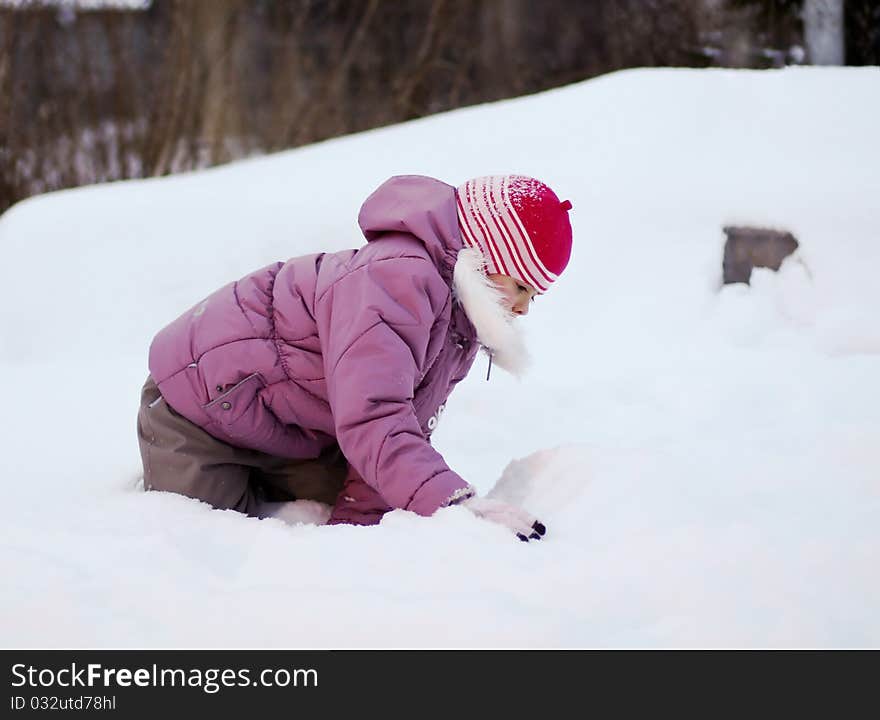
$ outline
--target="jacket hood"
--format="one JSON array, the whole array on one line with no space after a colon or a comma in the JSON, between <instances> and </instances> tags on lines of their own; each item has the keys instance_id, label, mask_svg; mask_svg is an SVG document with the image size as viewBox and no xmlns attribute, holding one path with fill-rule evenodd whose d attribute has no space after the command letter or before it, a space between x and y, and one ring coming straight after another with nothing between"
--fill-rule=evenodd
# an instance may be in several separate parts
<instances>
[{"instance_id":1,"label":"jacket hood","mask_svg":"<svg viewBox=\"0 0 880 720\"><path fill-rule=\"evenodd\" d=\"M423 243L444 279L450 284L458 252L463 248L456 211L454 187L436 179L417 175L401 175L392 177L380 185L364 202L359 212L358 223L367 241L373 241L388 233L407 233L413 235Z\"/></svg>"},{"instance_id":2,"label":"jacket hood","mask_svg":"<svg viewBox=\"0 0 880 720\"><path fill-rule=\"evenodd\" d=\"M484 260L478 250L464 247L459 226L454 187L430 177L414 175L393 176L379 186L364 202L359 212L358 223L367 241L374 241L390 233L409 233L423 243L442 276L450 285L480 344L487 349L496 365L516 376L521 376L530 361L522 335L513 315L504 308L503 295L487 280Z\"/></svg>"}]
</instances>

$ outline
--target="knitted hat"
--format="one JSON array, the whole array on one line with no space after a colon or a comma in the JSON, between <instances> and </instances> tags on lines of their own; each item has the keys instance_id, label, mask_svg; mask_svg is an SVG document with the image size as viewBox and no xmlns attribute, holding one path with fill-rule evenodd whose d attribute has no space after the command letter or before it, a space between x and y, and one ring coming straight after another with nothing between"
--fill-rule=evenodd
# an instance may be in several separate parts
<instances>
[{"instance_id":1,"label":"knitted hat","mask_svg":"<svg viewBox=\"0 0 880 720\"><path fill-rule=\"evenodd\" d=\"M516 175L503 175L471 179L456 189L458 219L464 245L479 249L485 259L487 274L505 274L529 285L544 294L565 268L571 256L572 233L567 211L573 207L568 200L561 202L555 193L544 183L531 177Z\"/></svg>"}]
</instances>

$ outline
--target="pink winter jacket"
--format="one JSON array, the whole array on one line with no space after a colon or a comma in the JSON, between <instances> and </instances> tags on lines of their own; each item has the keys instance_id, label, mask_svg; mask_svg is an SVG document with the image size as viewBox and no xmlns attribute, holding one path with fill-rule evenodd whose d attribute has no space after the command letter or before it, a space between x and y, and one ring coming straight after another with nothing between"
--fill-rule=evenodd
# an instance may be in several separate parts
<instances>
[{"instance_id":1,"label":"pink winter jacket","mask_svg":"<svg viewBox=\"0 0 880 720\"><path fill-rule=\"evenodd\" d=\"M397 176L385 182L363 203L358 221L368 243L360 249L298 257L260 269L216 291L159 332L150 347L149 370L169 406L221 441L286 458L314 458L330 444L338 443L350 465L346 496L352 504L352 517L334 511L335 521L372 522L389 508L404 508L428 516L468 486L430 445L430 435L452 389L469 371L479 346L473 325L451 293L453 269L461 244L452 185L422 176ZM372 513L374 520L357 519L357 513Z\"/></svg>"}]
</instances>

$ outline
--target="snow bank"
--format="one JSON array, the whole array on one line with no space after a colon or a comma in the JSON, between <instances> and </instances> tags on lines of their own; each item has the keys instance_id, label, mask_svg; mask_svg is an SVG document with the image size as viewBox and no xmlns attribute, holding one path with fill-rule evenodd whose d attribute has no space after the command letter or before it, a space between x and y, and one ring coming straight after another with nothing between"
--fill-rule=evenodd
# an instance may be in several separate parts
<instances>
[{"instance_id":1,"label":"snow bank","mask_svg":"<svg viewBox=\"0 0 880 720\"><path fill-rule=\"evenodd\" d=\"M0 217L0 359L7 410L0 418L3 480L9 508L0 556L6 581L0 599L0 629L6 647L864 647L880 645L880 381L880 282L880 177L876 119L880 113L878 68L793 68L780 71L643 70L618 73L539 95L462 110L195 174L60 192L21 203ZM253 520L173 495L141 493L134 421L149 341L157 330L218 286L266 263L308 252L361 245L355 219L360 203L382 180L395 173L429 174L455 184L475 175L503 172L538 175L571 201L576 242L569 270L526 320L536 366L521 383L495 371L487 384L482 360L456 391L433 439L450 464L482 490L521 503L549 526L546 541L525 545L459 507L442 511L430 521L396 510L376 528L322 527L295 521L321 519L320 507L293 518ZM801 246L777 273L756 270L751 286L721 286L722 226L735 223L778 227L794 233Z\"/></svg>"}]
</instances>

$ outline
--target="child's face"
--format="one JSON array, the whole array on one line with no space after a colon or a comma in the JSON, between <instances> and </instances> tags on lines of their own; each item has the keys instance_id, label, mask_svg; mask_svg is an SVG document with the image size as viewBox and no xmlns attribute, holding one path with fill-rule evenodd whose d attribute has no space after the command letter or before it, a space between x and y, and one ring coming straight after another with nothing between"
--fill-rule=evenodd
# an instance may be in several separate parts
<instances>
[{"instance_id":1,"label":"child's face","mask_svg":"<svg viewBox=\"0 0 880 720\"><path fill-rule=\"evenodd\" d=\"M503 274L488 274L487 277L497 286L502 293L505 299L508 309L515 315L527 315L528 313L530 304L538 293L532 286L524 282Z\"/></svg>"}]
</instances>

